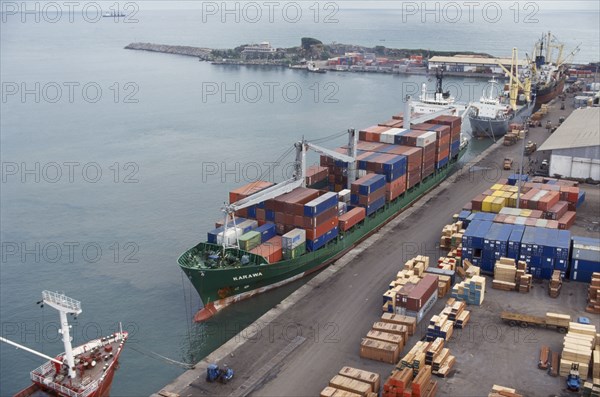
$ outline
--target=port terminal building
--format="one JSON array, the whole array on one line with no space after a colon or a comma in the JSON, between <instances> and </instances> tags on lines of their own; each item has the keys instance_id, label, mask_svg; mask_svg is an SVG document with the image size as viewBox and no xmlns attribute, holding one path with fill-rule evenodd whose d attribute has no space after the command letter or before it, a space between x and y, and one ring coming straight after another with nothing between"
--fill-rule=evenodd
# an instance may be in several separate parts
<instances>
[{"instance_id":1,"label":"port terminal building","mask_svg":"<svg viewBox=\"0 0 600 397\"><path fill-rule=\"evenodd\" d=\"M566 178L585 179L591 179L595 181L600 181L600 107L588 107L575 110L537 150L551 152L549 170L549 176L559 175Z\"/></svg>"},{"instance_id":2,"label":"port terminal building","mask_svg":"<svg viewBox=\"0 0 600 397\"><path fill-rule=\"evenodd\" d=\"M501 64L510 71L512 58L491 58L466 55L458 55L456 56L434 56L429 59L428 64L428 69L430 73L435 72L435 69L443 67L450 74L468 74L495 75L504 75L505 73L499 65ZM520 73L527 66L527 60L518 60L518 68Z\"/></svg>"}]
</instances>

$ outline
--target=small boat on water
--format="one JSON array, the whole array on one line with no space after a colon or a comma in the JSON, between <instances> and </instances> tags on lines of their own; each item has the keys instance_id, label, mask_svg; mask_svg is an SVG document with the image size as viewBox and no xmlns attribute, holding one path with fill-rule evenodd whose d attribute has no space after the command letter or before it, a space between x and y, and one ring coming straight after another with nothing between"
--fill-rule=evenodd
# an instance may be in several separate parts
<instances>
[{"instance_id":1,"label":"small boat on water","mask_svg":"<svg viewBox=\"0 0 600 397\"><path fill-rule=\"evenodd\" d=\"M125 13L121 12L117 12L113 10L114 11L108 12L106 12L102 14L102 17L117 17L115 18L121 17L125 17L126 15Z\"/></svg>"},{"instance_id":2,"label":"small boat on water","mask_svg":"<svg viewBox=\"0 0 600 397\"><path fill-rule=\"evenodd\" d=\"M74 348L71 346L70 326L66 315L78 316L82 311L80 302L58 292L42 291L42 300L37 303L42 306L47 305L59 311L61 328L59 332L62 336L65 352L55 357L51 357L0 336L1 341L48 360L45 363L30 372L31 385L13 396L17 397L42 397L46 396L61 397L109 397L114 374L118 366L118 360L128 336L127 332L121 329L113 334L93 340Z\"/></svg>"}]
</instances>

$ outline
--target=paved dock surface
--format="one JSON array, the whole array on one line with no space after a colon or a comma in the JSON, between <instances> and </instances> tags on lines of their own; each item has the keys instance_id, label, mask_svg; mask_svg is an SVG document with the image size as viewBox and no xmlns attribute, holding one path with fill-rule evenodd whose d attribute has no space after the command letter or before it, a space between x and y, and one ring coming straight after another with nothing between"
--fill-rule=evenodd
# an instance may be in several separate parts
<instances>
[{"instance_id":1,"label":"paved dock surface","mask_svg":"<svg viewBox=\"0 0 600 397\"><path fill-rule=\"evenodd\" d=\"M164 389L182 396L220 395L289 396L316 396L342 367L348 365L379 373L385 379L394 366L359 358L360 341L381 315L382 295L405 261L419 254L427 255L433 260L447 253L437 248L442 227L475 195L489 188L496 180L513 172L500 170L504 157L513 157L517 170L521 148L520 143L510 147L497 145L487 150L476 165L468 165L334 264L327 268L256 322ZM560 349L563 336L552 330L510 328L500 322L499 312L506 309L521 310L530 314L543 314L549 310L584 316L586 284L566 283L558 300L549 298L543 284L536 284L530 294L492 290L490 278L482 307L471 307L471 321L464 330L457 330L448 345L457 360L453 374L448 379L439 379L439 395L466 396L486 395L494 383L514 387L530 396L559 395L564 387L564 378L552 378L536 367L540 344L548 344L553 349ZM600 203L600 195L597 187L586 186L587 200L572 231L579 235L598 235L597 207ZM235 378L227 385L205 383L205 367L210 361L228 365L236 371ZM442 310L445 299L439 300L419 326L418 332L408 342L404 354L424 335L429 318ZM528 139L540 144L549 136L545 128L531 129ZM559 117L568 114L572 109L561 110L555 104L548 118L555 124Z\"/></svg>"}]
</instances>

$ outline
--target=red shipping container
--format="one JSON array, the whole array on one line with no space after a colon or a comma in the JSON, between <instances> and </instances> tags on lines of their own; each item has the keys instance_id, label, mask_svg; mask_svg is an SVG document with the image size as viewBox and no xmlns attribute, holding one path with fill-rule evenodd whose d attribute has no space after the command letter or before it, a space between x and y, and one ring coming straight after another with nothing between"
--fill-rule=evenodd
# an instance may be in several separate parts
<instances>
[{"instance_id":1,"label":"red shipping container","mask_svg":"<svg viewBox=\"0 0 600 397\"><path fill-rule=\"evenodd\" d=\"M337 205L324 211L320 214L315 217L309 217L305 216L301 218L303 223L298 227L309 228L316 228L320 224L337 215L338 211Z\"/></svg>"},{"instance_id":2,"label":"red shipping container","mask_svg":"<svg viewBox=\"0 0 600 397\"><path fill-rule=\"evenodd\" d=\"M396 119L392 119L378 124L378 126L394 128L402 128L403 122L403 120Z\"/></svg>"},{"instance_id":3,"label":"red shipping container","mask_svg":"<svg viewBox=\"0 0 600 397\"><path fill-rule=\"evenodd\" d=\"M390 129L388 127L372 126L370 127L359 131L359 136L360 140L372 142L379 142L379 135L384 132Z\"/></svg>"},{"instance_id":4,"label":"red shipping container","mask_svg":"<svg viewBox=\"0 0 600 397\"><path fill-rule=\"evenodd\" d=\"M271 239L250 251L251 253L265 257L270 265L271 264L280 261L282 258L282 240L281 236L276 236Z\"/></svg>"},{"instance_id":5,"label":"red shipping container","mask_svg":"<svg viewBox=\"0 0 600 397\"><path fill-rule=\"evenodd\" d=\"M465 210L469 211L473 211L472 203L470 202L464 205L462 209Z\"/></svg>"},{"instance_id":6,"label":"red shipping container","mask_svg":"<svg viewBox=\"0 0 600 397\"><path fill-rule=\"evenodd\" d=\"M281 224L285 224L285 214L282 212L275 212L274 217L275 222Z\"/></svg>"},{"instance_id":7,"label":"red shipping container","mask_svg":"<svg viewBox=\"0 0 600 397\"><path fill-rule=\"evenodd\" d=\"M554 220L557 220L561 218L568 210L568 202L564 201L558 201L557 204L556 204L549 209L547 218Z\"/></svg>"},{"instance_id":8,"label":"red shipping container","mask_svg":"<svg viewBox=\"0 0 600 397\"><path fill-rule=\"evenodd\" d=\"M397 114L391 117L394 119L397 120L403 120L403 113L398 113L400 114Z\"/></svg>"},{"instance_id":9,"label":"red shipping container","mask_svg":"<svg viewBox=\"0 0 600 397\"><path fill-rule=\"evenodd\" d=\"M547 211L556 204L558 203L560 197L560 193L555 191L550 191L543 197L539 200L537 209L543 211Z\"/></svg>"},{"instance_id":10,"label":"red shipping container","mask_svg":"<svg viewBox=\"0 0 600 397\"><path fill-rule=\"evenodd\" d=\"M386 191L385 187L382 188L377 190L368 195L358 195L359 203L359 205L364 206L366 206L385 196L386 192Z\"/></svg>"},{"instance_id":11,"label":"red shipping container","mask_svg":"<svg viewBox=\"0 0 600 397\"><path fill-rule=\"evenodd\" d=\"M561 217L558 221L558 223L559 229L566 230L570 229L574 223L575 222L576 212L572 211L567 211L566 214Z\"/></svg>"},{"instance_id":12,"label":"red shipping container","mask_svg":"<svg viewBox=\"0 0 600 397\"><path fill-rule=\"evenodd\" d=\"M386 190L385 188L386 197L386 201L389 202L400 196L400 195L406 191L407 185L406 175L404 175L399 178L391 182L386 184Z\"/></svg>"},{"instance_id":13,"label":"red shipping container","mask_svg":"<svg viewBox=\"0 0 600 397\"><path fill-rule=\"evenodd\" d=\"M266 221L266 213L265 209L261 208L257 208L256 211L256 217L258 221Z\"/></svg>"},{"instance_id":14,"label":"red shipping container","mask_svg":"<svg viewBox=\"0 0 600 397\"><path fill-rule=\"evenodd\" d=\"M366 215L366 209L363 207L356 207L340 216L338 220L340 231L348 231L352 227L364 219Z\"/></svg>"},{"instance_id":15,"label":"red shipping container","mask_svg":"<svg viewBox=\"0 0 600 397\"><path fill-rule=\"evenodd\" d=\"M264 181L256 181L231 191L229 194L229 199L230 203L236 202L251 195L261 191L275 184L270 182Z\"/></svg>"},{"instance_id":16,"label":"red shipping container","mask_svg":"<svg viewBox=\"0 0 600 397\"><path fill-rule=\"evenodd\" d=\"M559 224L558 220L548 220L546 228L558 229L559 228Z\"/></svg>"},{"instance_id":17,"label":"red shipping container","mask_svg":"<svg viewBox=\"0 0 600 397\"><path fill-rule=\"evenodd\" d=\"M471 200L472 210L475 211L481 211L482 209L482 205L483 201L487 196L483 194L480 194Z\"/></svg>"},{"instance_id":18,"label":"red shipping container","mask_svg":"<svg viewBox=\"0 0 600 397\"><path fill-rule=\"evenodd\" d=\"M400 289L396 296L397 304L411 311L419 311L431 296L435 293L437 293L438 285L438 276L430 274L425 274L423 278L415 285L411 284L407 284Z\"/></svg>"},{"instance_id":19,"label":"red shipping container","mask_svg":"<svg viewBox=\"0 0 600 397\"><path fill-rule=\"evenodd\" d=\"M315 228L310 229L306 229L306 240L314 240L320 237L338 225L338 219L337 215L320 224Z\"/></svg>"},{"instance_id":20,"label":"red shipping container","mask_svg":"<svg viewBox=\"0 0 600 397\"><path fill-rule=\"evenodd\" d=\"M543 212L539 210L532 210L530 216L529 216L530 218L539 219L543 217Z\"/></svg>"}]
</instances>

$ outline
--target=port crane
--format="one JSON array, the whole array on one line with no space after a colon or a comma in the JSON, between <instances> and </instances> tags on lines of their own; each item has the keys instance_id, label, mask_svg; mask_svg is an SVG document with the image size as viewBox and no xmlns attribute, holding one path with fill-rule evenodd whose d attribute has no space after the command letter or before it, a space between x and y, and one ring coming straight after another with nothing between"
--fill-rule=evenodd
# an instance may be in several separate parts
<instances>
[{"instance_id":1,"label":"port crane","mask_svg":"<svg viewBox=\"0 0 600 397\"><path fill-rule=\"evenodd\" d=\"M223 237L222 242L223 250L231 248L239 249L239 237L237 233L235 217L235 212L252 206L290 192L297 188L306 186L306 154L309 149L321 154L348 164L348 176L347 187L350 188L351 184L356 180L357 174L357 165L356 161L357 151L358 135L354 129L348 129L348 145L347 154L340 153L317 145L303 139L295 144L296 157L294 164L294 172L291 178L254 194L236 202L225 204L222 209L224 216ZM232 229L236 232L235 242L230 243L226 237L227 232Z\"/></svg>"}]
</instances>

